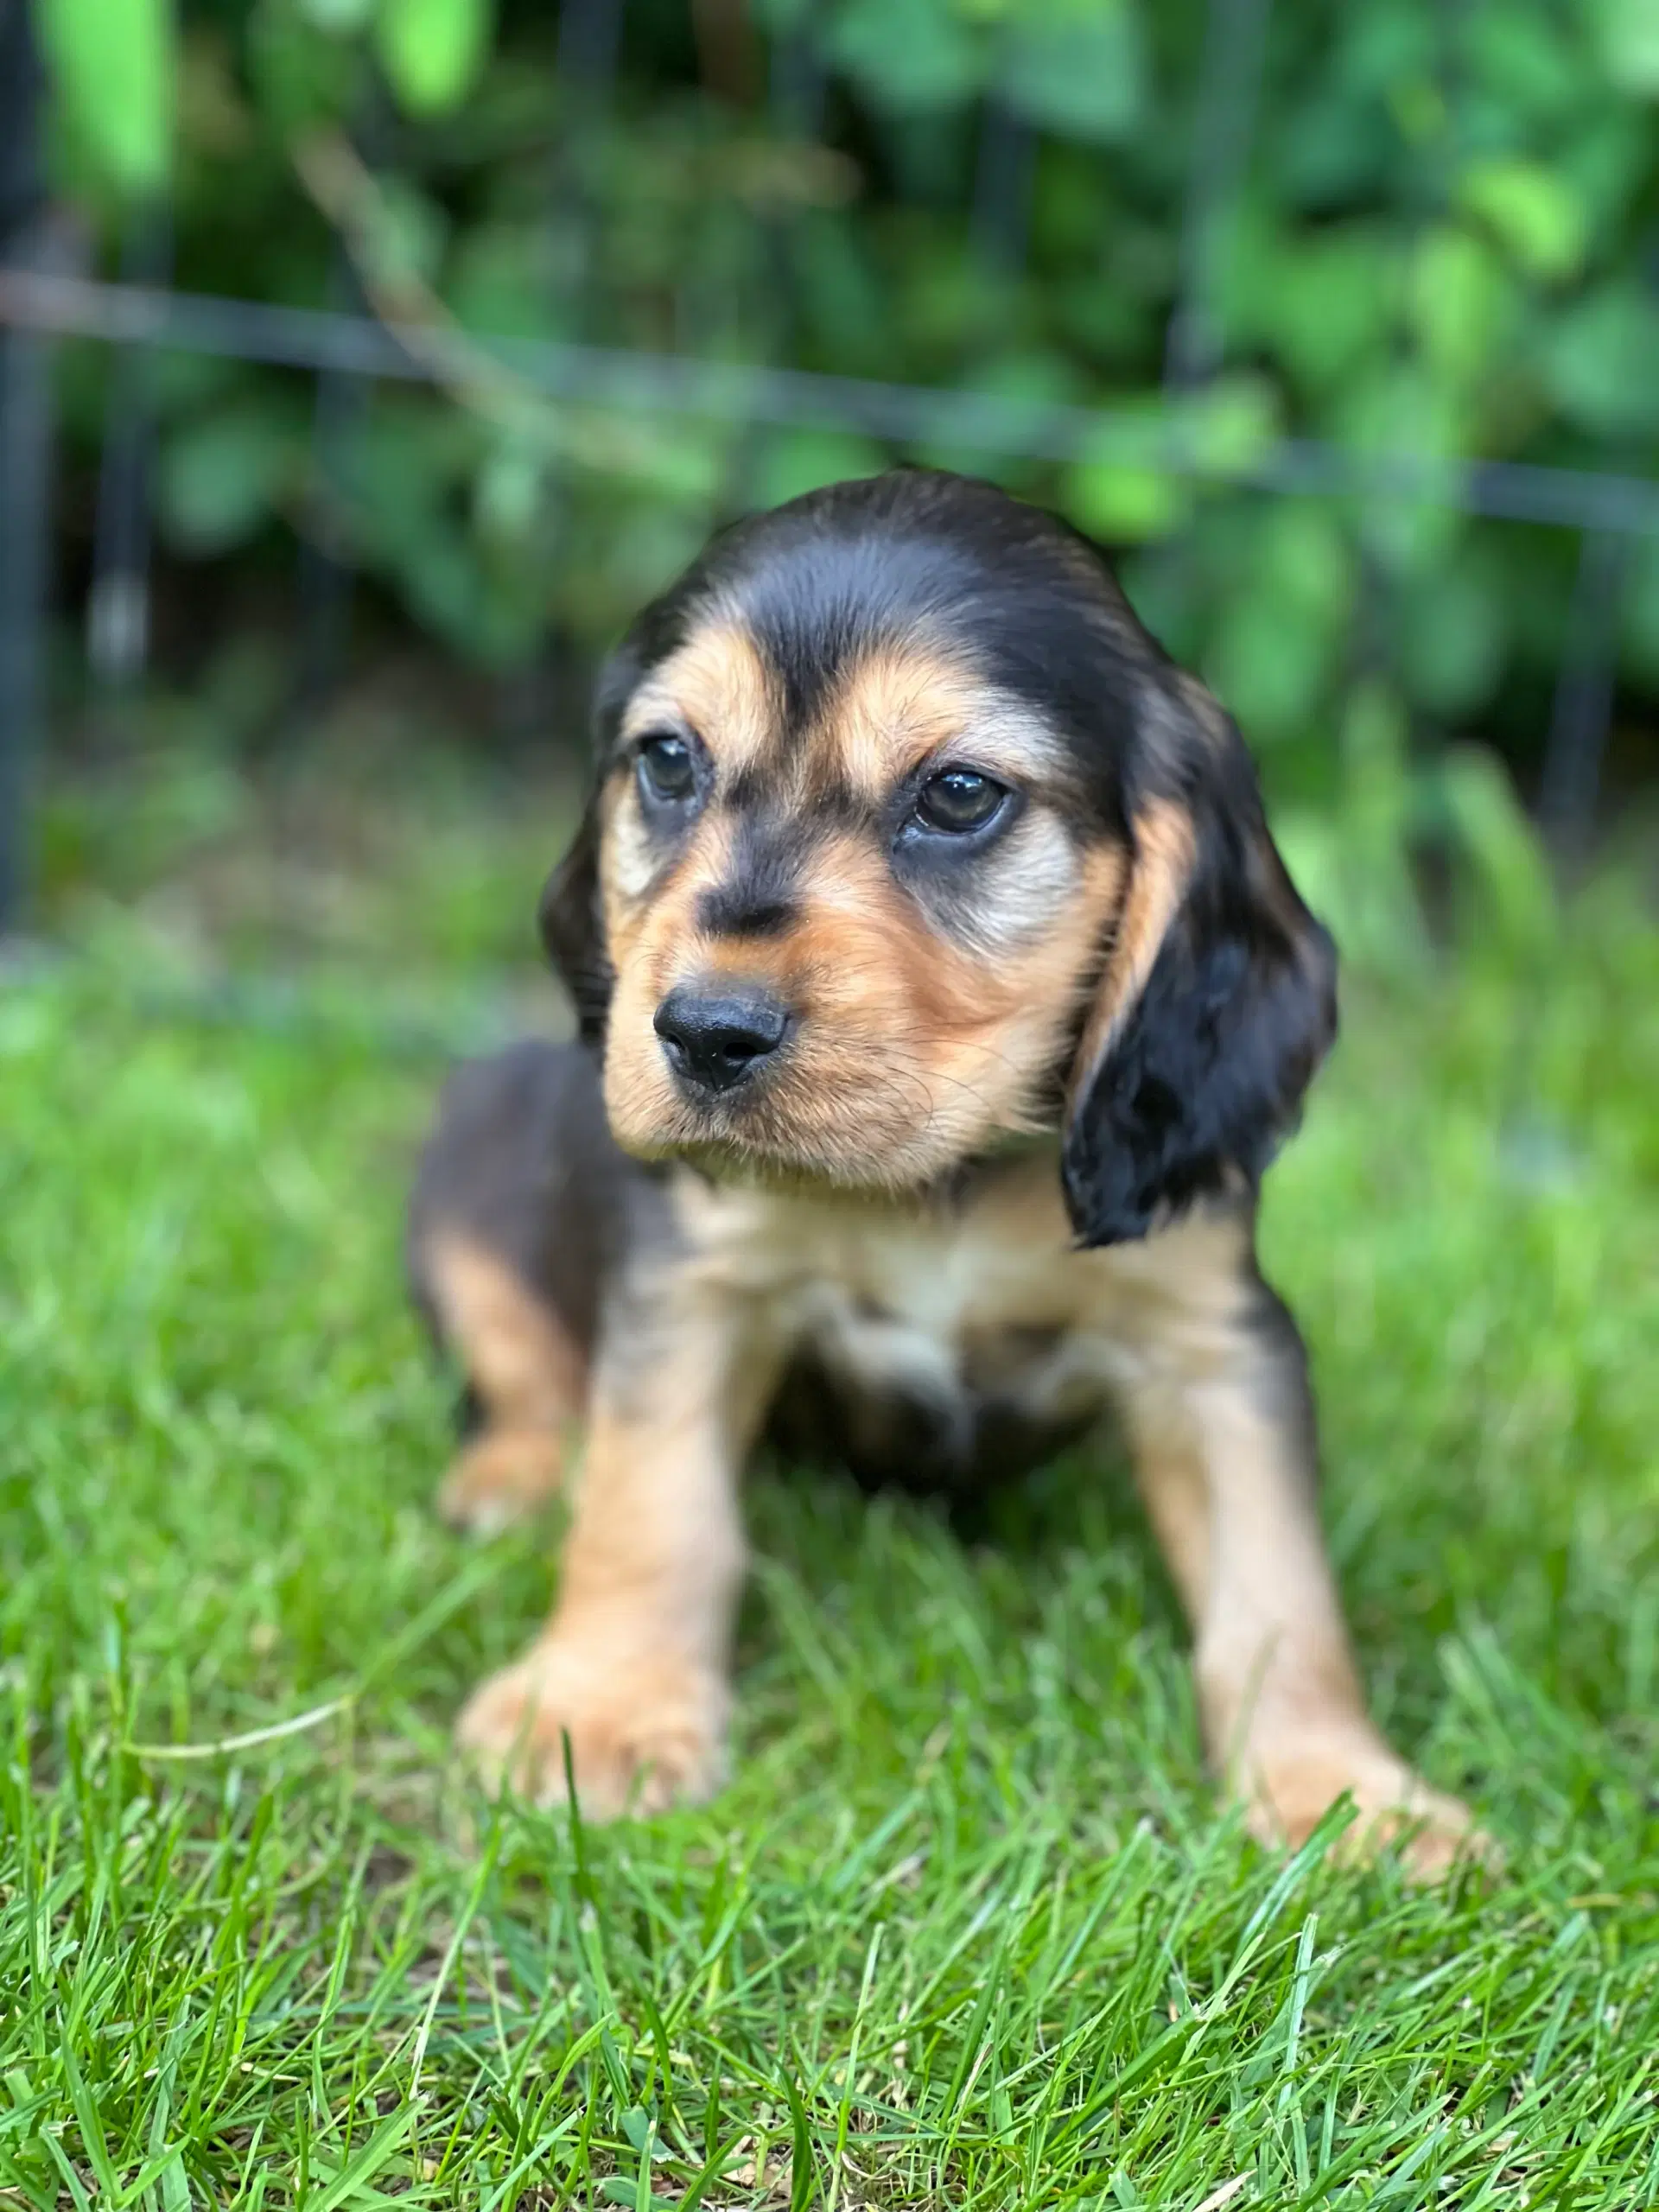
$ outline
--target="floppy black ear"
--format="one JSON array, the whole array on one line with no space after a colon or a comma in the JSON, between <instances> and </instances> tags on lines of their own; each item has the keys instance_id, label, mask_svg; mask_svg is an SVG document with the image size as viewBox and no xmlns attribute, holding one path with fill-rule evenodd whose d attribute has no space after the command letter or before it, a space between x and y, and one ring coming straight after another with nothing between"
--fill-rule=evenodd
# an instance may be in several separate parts
<instances>
[{"instance_id":1,"label":"floppy black ear","mask_svg":"<svg viewBox=\"0 0 1659 2212\"><path fill-rule=\"evenodd\" d=\"M583 1043L602 1046L614 977L606 941L599 878L600 824L599 792L590 798L571 846L548 880L538 908L539 928L543 946L570 994Z\"/></svg>"},{"instance_id":2,"label":"floppy black ear","mask_svg":"<svg viewBox=\"0 0 1659 2212\"><path fill-rule=\"evenodd\" d=\"M602 1047L614 978L606 938L600 873L604 770L626 701L639 679L643 659L632 635L608 657L600 671L594 695L593 735L598 766L595 780L571 845L546 882L537 912L543 946L571 995L583 1043Z\"/></svg>"},{"instance_id":3,"label":"floppy black ear","mask_svg":"<svg viewBox=\"0 0 1659 2212\"><path fill-rule=\"evenodd\" d=\"M1072 1228L1086 1247L1133 1240L1210 1192L1254 1190L1279 1143L1296 1124L1304 1093L1336 1032L1335 952L1330 938L1298 897L1266 827L1253 766L1236 729L1196 686L1182 679L1155 702L1156 756L1141 765L1141 798L1130 804L1131 860L1125 895L1099 991L1086 1022L1070 1088L1061 1165Z\"/></svg>"}]
</instances>

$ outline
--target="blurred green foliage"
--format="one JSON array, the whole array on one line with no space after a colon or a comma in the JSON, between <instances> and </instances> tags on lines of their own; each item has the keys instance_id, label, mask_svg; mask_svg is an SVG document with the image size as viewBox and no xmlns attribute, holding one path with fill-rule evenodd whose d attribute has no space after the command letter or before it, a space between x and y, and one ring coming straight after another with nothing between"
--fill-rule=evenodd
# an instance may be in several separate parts
<instances>
[{"instance_id":1,"label":"blurred green foliage","mask_svg":"<svg viewBox=\"0 0 1659 2212\"><path fill-rule=\"evenodd\" d=\"M1238 189L1208 223L1188 222L1189 179L1217 152L1198 98L1206 11L1186 0L630 0L613 95L560 74L556 10L491 0L39 0L57 84L60 177L116 239L146 192L170 198L181 285L314 305L329 297L334 231L301 179L348 131L378 181L353 200L348 226L370 296L462 331L679 352L1114 408L1096 446L1066 467L941 444L911 455L977 470L1055 504L1122 553L1130 592L1174 652L1201 667L1246 728L1281 791L1321 805L1389 789L1388 806L1446 826L1480 810L1440 741L1474 733L1525 755L1558 661L1577 545L1569 532L1471 519L1431 500L1268 497L1228 482L1285 435L1422 457L1449 490L1471 455L1649 473L1659 453L1659 296L1651 279L1659 208L1659 0L1281 0L1268 21L1259 99ZM532 658L550 630L586 651L602 642L725 515L893 457L863 436L555 409L524 392L377 387L321 486L304 383L226 362L168 358L160 366L162 526L180 555L252 557L276 526L324 527L446 647L505 668ZM1635 545L1618 620L1621 678L1637 702L1659 696L1659 539ZM1027 220L982 206L988 107L1037 130ZM1187 271L1204 359L1197 389L1166 389L1166 334ZM88 359L70 373L72 429L89 447L99 432L99 365ZM810 49L828 75L823 129L804 130L791 59ZM1172 425L1206 463L1202 484L1161 467Z\"/></svg>"}]
</instances>

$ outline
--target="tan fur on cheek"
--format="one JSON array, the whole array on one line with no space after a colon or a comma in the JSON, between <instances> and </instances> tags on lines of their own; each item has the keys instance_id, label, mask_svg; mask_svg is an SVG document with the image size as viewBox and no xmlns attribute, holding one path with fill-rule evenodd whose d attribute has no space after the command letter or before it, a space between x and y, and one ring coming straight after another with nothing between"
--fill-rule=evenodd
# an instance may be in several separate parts
<instances>
[{"instance_id":1,"label":"tan fur on cheek","mask_svg":"<svg viewBox=\"0 0 1659 2212\"><path fill-rule=\"evenodd\" d=\"M960 959L950 969L938 962L936 944L924 969L920 1027L913 1049L933 1069L941 1096L935 1115L937 1139L960 1152L996 1132L1027 1130L1040 1126L1047 1109L1043 1100L1096 960L1098 942L1116 904L1122 874L1121 855L1103 849L1088 856L1065 915L1021 950L1009 951L993 963ZM982 1131L973 1128L975 1104L987 1118Z\"/></svg>"},{"instance_id":2,"label":"tan fur on cheek","mask_svg":"<svg viewBox=\"0 0 1659 2212\"><path fill-rule=\"evenodd\" d=\"M980 872L969 898L951 898L937 918L944 932L980 959L1001 963L1038 948L1058 929L1064 931L1065 910L1083 882L1083 864L1073 839L1052 812L1034 807L1014 827Z\"/></svg>"},{"instance_id":3,"label":"tan fur on cheek","mask_svg":"<svg viewBox=\"0 0 1659 2212\"><path fill-rule=\"evenodd\" d=\"M657 1157L695 1139L700 1127L674 1084L652 1021L666 992L699 970L702 941L695 919L698 900L729 865L731 826L723 815L710 812L648 899L627 898L610 872L608 845L602 868L606 926L615 981L607 1025L603 1083L607 1116L618 1144L641 1157Z\"/></svg>"},{"instance_id":4,"label":"tan fur on cheek","mask_svg":"<svg viewBox=\"0 0 1659 2212\"><path fill-rule=\"evenodd\" d=\"M619 979L611 1008L603 1071L604 1103L613 1135L623 1149L642 1158L658 1158L696 1134L679 1100L652 1021L662 996L638 962Z\"/></svg>"},{"instance_id":5,"label":"tan fur on cheek","mask_svg":"<svg viewBox=\"0 0 1659 2212\"><path fill-rule=\"evenodd\" d=\"M644 821L632 776L624 788L618 792L604 830L604 876L608 891L618 906L632 909L644 899L664 865L664 856Z\"/></svg>"}]
</instances>

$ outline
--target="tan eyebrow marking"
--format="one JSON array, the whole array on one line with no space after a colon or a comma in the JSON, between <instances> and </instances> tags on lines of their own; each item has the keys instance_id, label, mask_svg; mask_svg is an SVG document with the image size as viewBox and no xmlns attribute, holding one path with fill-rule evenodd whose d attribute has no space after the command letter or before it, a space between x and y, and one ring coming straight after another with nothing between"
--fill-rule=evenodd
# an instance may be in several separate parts
<instances>
[{"instance_id":1,"label":"tan eyebrow marking","mask_svg":"<svg viewBox=\"0 0 1659 2212\"><path fill-rule=\"evenodd\" d=\"M1014 779L1039 778L1063 765L1066 753L1058 735L1035 709L985 681L949 653L915 645L876 649L850 668L818 720L814 747L823 765L863 797L881 798L934 753L957 740L989 773L1000 769Z\"/></svg>"},{"instance_id":2,"label":"tan eyebrow marking","mask_svg":"<svg viewBox=\"0 0 1659 2212\"><path fill-rule=\"evenodd\" d=\"M739 626L723 623L702 627L647 676L628 702L621 727L625 741L662 723L684 721L694 729L722 772L736 773L756 765L777 747L781 720L779 690L750 637Z\"/></svg>"}]
</instances>

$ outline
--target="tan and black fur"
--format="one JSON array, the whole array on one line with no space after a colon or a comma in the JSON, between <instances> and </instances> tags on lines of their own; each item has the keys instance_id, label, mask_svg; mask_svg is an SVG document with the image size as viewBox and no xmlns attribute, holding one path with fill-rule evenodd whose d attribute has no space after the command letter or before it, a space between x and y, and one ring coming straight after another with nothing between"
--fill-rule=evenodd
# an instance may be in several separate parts
<instances>
[{"instance_id":1,"label":"tan and black fur","mask_svg":"<svg viewBox=\"0 0 1659 2212\"><path fill-rule=\"evenodd\" d=\"M1254 1258L1256 1185L1335 1032L1334 954L1281 867L1236 729L1141 628L1095 549L1049 516L970 480L911 470L815 493L728 531L636 625L601 680L593 803L543 902L543 936L577 1002L581 1044L522 1046L454 1077L415 1193L410 1243L417 1294L465 1371L476 1421L444 1494L456 1518L489 1527L571 1484L572 1516L555 1615L523 1660L480 1688L461 1719L461 1739L493 1774L543 1796L563 1791L565 1733L584 1809L601 1815L708 1795L725 1771L730 1629L745 1565L738 1479L766 1427L865 1476L962 1487L1033 1462L1118 1411L1149 1513L1192 1621L1209 1751L1264 1838L1298 1839L1347 1790L1375 1835L1402 1834L1420 1870L1443 1867L1468 1834L1464 1809L1418 1783L1367 1719L1318 1523L1313 1415L1300 1337Z\"/></svg>"}]
</instances>

